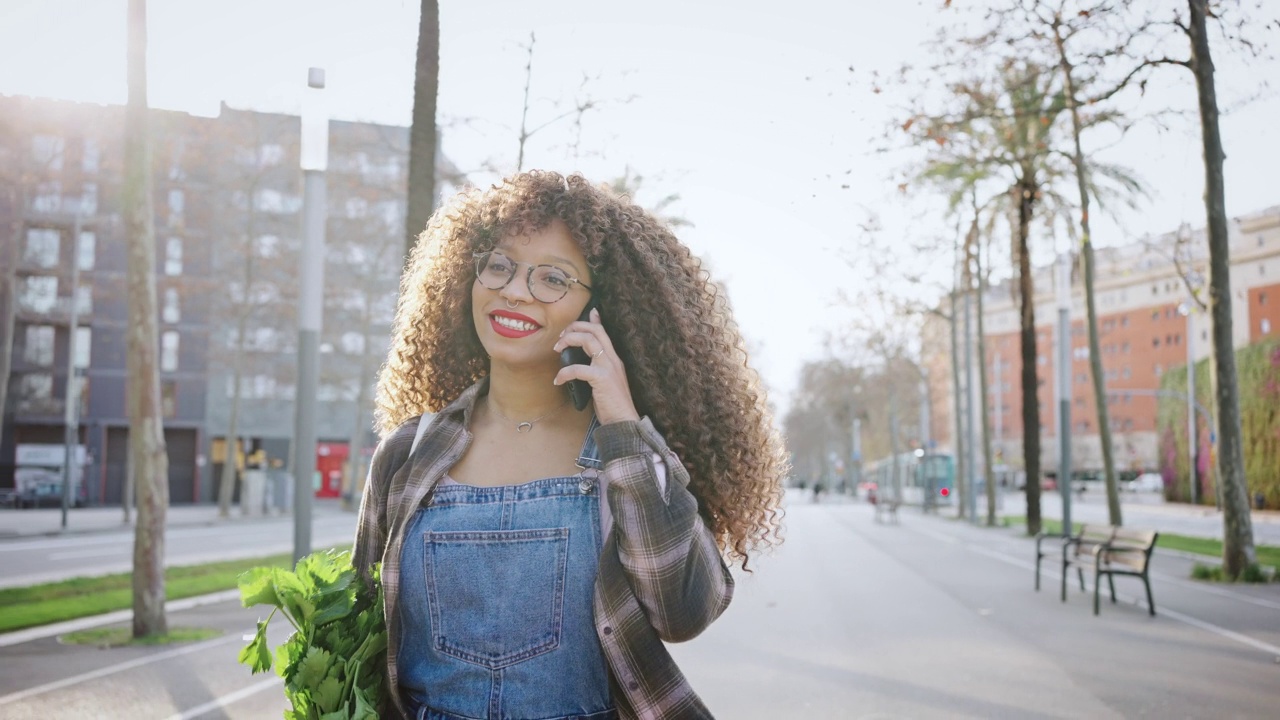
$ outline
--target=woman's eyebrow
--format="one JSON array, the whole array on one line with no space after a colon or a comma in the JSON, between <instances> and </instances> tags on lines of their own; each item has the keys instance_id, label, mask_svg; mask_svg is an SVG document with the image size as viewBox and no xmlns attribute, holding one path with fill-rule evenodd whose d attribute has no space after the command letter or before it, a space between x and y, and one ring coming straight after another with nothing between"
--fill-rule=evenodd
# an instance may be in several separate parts
<instances>
[{"instance_id":1,"label":"woman's eyebrow","mask_svg":"<svg viewBox=\"0 0 1280 720\"><path fill-rule=\"evenodd\" d=\"M541 260L556 262L567 265L572 268L575 273L581 274L581 269L572 261L566 258L554 255L542 256ZM508 243L495 246L495 250L500 251L509 256L514 254L512 251L512 246ZM521 261L513 257L512 260ZM540 262L535 264L546 264Z\"/></svg>"}]
</instances>

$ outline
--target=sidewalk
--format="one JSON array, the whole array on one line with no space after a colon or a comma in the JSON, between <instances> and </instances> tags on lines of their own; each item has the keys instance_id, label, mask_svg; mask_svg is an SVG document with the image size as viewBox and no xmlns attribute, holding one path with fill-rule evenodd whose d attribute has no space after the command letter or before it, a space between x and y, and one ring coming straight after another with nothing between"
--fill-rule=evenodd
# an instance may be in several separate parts
<instances>
[{"instance_id":1,"label":"sidewalk","mask_svg":"<svg viewBox=\"0 0 1280 720\"><path fill-rule=\"evenodd\" d=\"M1223 517L1221 511L1211 506L1195 506L1182 503L1165 502L1157 495L1123 493L1120 498L1122 518L1126 526L1147 528L1166 533L1220 540L1223 535ZM1109 518L1105 495L1101 492L1089 492L1082 498L1078 495L1072 495L1072 522L1107 523ZM1250 510L1256 544L1280 546L1280 510ZM1021 492L1005 491L998 501L998 516L1025 516L1025 495ZM1062 519L1062 497L1055 491L1045 491L1041 497L1042 518L1058 520ZM986 503L985 497L978 497L978 511L981 517L985 511ZM954 504L951 509L943 511L954 515L956 510Z\"/></svg>"},{"instance_id":2,"label":"sidewalk","mask_svg":"<svg viewBox=\"0 0 1280 720\"><path fill-rule=\"evenodd\" d=\"M136 512L131 514L131 521L127 526L123 521L123 510L118 507L71 508L68 512L67 529L61 528L61 509L0 509L0 540L45 536L53 536L116 532L134 527ZM166 527L190 527L222 525L232 523L259 523L277 521L282 515L278 514L244 515L238 506L232 506L228 518L220 518L216 503L169 506L166 515ZM344 514L339 499L315 498L312 505L313 516Z\"/></svg>"}]
</instances>

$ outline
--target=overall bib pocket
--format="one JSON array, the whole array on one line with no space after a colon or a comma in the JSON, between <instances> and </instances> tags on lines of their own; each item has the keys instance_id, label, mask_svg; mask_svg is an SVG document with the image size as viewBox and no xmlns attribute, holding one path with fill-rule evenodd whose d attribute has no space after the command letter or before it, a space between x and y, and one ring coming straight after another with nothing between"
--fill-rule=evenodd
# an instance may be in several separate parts
<instances>
[{"instance_id":1,"label":"overall bib pocket","mask_svg":"<svg viewBox=\"0 0 1280 720\"><path fill-rule=\"evenodd\" d=\"M503 668L554 650L560 645L570 528L467 532L425 532L424 573L433 629L432 643L437 651L463 661L491 669Z\"/></svg>"}]
</instances>

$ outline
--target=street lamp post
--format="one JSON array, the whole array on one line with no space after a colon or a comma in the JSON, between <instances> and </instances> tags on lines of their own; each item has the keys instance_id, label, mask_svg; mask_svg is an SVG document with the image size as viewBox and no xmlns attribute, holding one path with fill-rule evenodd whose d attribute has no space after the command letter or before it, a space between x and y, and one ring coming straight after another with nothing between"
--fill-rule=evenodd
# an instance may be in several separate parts
<instances>
[{"instance_id":1,"label":"street lamp post","mask_svg":"<svg viewBox=\"0 0 1280 720\"><path fill-rule=\"evenodd\" d=\"M1188 430L1188 446L1190 501L1193 505L1198 504L1197 459L1197 452L1198 436L1196 431L1195 406L1195 382L1194 335L1192 319L1192 307L1190 303L1184 301L1178 305L1178 312L1186 318L1187 378Z\"/></svg>"},{"instance_id":2,"label":"street lamp post","mask_svg":"<svg viewBox=\"0 0 1280 720\"><path fill-rule=\"evenodd\" d=\"M68 336L67 378L65 392L64 421L64 440L65 448L61 505L61 528L65 531L68 526L68 514L72 499L72 484L78 475L73 470L73 463L76 457L79 419L79 384L76 377L76 368L79 282L80 274L79 252L82 223L81 215L78 210L75 217L71 247L71 273Z\"/></svg>"},{"instance_id":3,"label":"street lamp post","mask_svg":"<svg viewBox=\"0 0 1280 720\"><path fill-rule=\"evenodd\" d=\"M328 134L328 118L321 105L326 73L320 68L310 68L301 117L300 165L304 176L304 212L299 284L297 385L295 407L294 463L295 486L294 501L294 563L310 552L313 486L316 446L316 398L318 382L319 340L322 319L326 197L325 171L327 166Z\"/></svg>"}]
</instances>

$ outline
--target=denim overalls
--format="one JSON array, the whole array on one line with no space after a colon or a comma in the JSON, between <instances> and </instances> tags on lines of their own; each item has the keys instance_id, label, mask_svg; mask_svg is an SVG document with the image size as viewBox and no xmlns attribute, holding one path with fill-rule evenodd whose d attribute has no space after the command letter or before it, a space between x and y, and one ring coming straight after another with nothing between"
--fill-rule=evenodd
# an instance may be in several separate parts
<instances>
[{"instance_id":1,"label":"denim overalls","mask_svg":"<svg viewBox=\"0 0 1280 720\"><path fill-rule=\"evenodd\" d=\"M429 506L419 509L409 522L402 551L400 619L402 635L397 659L401 688L417 720L504 719L570 719L613 720L617 716L610 698L607 667L594 626L592 601L601 545L598 475L601 464L592 434L599 423L593 419L577 463L585 470L577 476L548 478L514 486L482 487L455 484L436 486Z\"/></svg>"}]
</instances>

